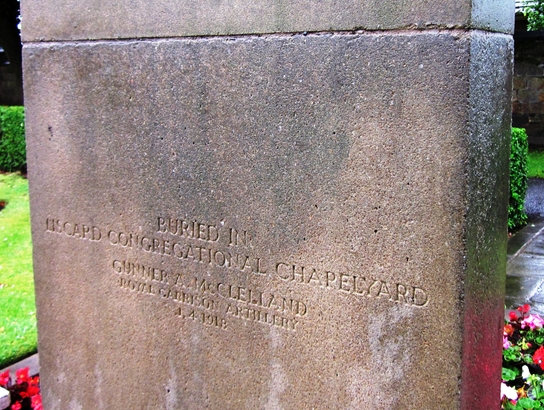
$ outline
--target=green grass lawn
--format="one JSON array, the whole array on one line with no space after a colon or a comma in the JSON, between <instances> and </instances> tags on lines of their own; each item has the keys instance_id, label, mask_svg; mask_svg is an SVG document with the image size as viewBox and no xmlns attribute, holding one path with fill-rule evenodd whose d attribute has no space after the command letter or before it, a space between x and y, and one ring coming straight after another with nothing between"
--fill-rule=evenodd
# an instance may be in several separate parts
<instances>
[{"instance_id":1,"label":"green grass lawn","mask_svg":"<svg viewBox=\"0 0 544 410\"><path fill-rule=\"evenodd\" d=\"M528 178L544 178L544 150L540 149L532 149L529 151L528 162Z\"/></svg>"},{"instance_id":2,"label":"green grass lawn","mask_svg":"<svg viewBox=\"0 0 544 410\"><path fill-rule=\"evenodd\" d=\"M6 206L0 213L0 369L35 352L37 348L37 338L32 260L32 249L30 231L28 184L27 180L16 174L0 174L0 201L6 201Z\"/></svg>"}]
</instances>

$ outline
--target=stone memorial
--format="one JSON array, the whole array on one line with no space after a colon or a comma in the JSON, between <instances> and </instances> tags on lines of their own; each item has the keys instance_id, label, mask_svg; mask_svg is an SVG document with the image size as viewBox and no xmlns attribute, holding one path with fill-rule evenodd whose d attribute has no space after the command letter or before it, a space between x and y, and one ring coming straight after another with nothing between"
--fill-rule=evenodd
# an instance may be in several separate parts
<instances>
[{"instance_id":1,"label":"stone memorial","mask_svg":"<svg viewBox=\"0 0 544 410\"><path fill-rule=\"evenodd\" d=\"M23 4L24 78L40 360L44 409L496 409L499 399L505 263L512 54L513 2L496 0L384 1L233 0L175 1L24 0Z\"/></svg>"}]
</instances>

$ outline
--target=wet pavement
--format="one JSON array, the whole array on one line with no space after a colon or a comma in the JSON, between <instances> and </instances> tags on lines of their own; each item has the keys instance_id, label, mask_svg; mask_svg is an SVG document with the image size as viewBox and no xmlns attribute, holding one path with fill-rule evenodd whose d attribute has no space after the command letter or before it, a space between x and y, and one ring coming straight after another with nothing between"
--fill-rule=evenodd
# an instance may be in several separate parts
<instances>
[{"instance_id":1,"label":"wet pavement","mask_svg":"<svg viewBox=\"0 0 544 410\"><path fill-rule=\"evenodd\" d=\"M505 304L508 309L512 309L520 305L527 303L531 305L531 312L544 315L544 220L533 223L529 225L510 239L508 246L508 255L506 285L506 293ZM528 241L522 244L522 240Z\"/></svg>"},{"instance_id":2,"label":"wet pavement","mask_svg":"<svg viewBox=\"0 0 544 410\"><path fill-rule=\"evenodd\" d=\"M528 191L526 196L525 205L526 212L530 219L536 220L540 219L544 219L544 179L531 178L528 182Z\"/></svg>"},{"instance_id":3,"label":"wet pavement","mask_svg":"<svg viewBox=\"0 0 544 410\"><path fill-rule=\"evenodd\" d=\"M505 304L507 309L512 309L520 305L527 303L531 305L531 312L544 316L544 180L530 179L525 205L529 219L529 224L509 239L507 252L508 256L506 279L506 293Z\"/></svg>"}]
</instances>

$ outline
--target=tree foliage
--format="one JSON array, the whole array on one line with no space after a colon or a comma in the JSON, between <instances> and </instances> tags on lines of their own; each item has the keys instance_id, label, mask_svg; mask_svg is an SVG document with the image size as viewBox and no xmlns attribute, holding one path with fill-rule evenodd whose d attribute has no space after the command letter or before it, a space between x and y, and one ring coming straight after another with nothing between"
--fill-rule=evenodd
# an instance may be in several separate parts
<instances>
[{"instance_id":1,"label":"tree foliage","mask_svg":"<svg viewBox=\"0 0 544 410\"><path fill-rule=\"evenodd\" d=\"M528 24L527 27L528 31L544 30L544 0L524 0L524 7L523 12L527 19Z\"/></svg>"}]
</instances>

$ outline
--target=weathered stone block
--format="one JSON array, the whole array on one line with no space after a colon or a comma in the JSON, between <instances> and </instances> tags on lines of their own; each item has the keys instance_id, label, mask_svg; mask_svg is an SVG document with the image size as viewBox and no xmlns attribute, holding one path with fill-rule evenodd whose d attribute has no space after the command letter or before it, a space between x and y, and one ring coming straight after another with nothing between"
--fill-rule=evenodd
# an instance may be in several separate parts
<instances>
[{"instance_id":1,"label":"weathered stone block","mask_svg":"<svg viewBox=\"0 0 544 410\"><path fill-rule=\"evenodd\" d=\"M534 90L538 93L538 90L540 90L544 89L544 77L529 77L527 80L527 88Z\"/></svg>"},{"instance_id":2,"label":"weathered stone block","mask_svg":"<svg viewBox=\"0 0 544 410\"><path fill-rule=\"evenodd\" d=\"M521 90L526 88L527 86L527 80L525 76L515 76L513 79L513 89L516 90Z\"/></svg>"},{"instance_id":3,"label":"weathered stone block","mask_svg":"<svg viewBox=\"0 0 544 410\"><path fill-rule=\"evenodd\" d=\"M518 90L516 94L517 98L517 100L521 103L528 105L532 103L536 103L539 102L539 94L538 90L534 89L525 89L523 90Z\"/></svg>"},{"instance_id":4,"label":"weathered stone block","mask_svg":"<svg viewBox=\"0 0 544 410\"><path fill-rule=\"evenodd\" d=\"M517 101L518 100L514 98L512 104L513 120L515 117L514 113L515 114L522 114L523 112L523 108L522 104Z\"/></svg>"},{"instance_id":5,"label":"weathered stone block","mask_svg":"<svg viewBox=\"0 0 544 410\"><path fill-rule=\"evenodd\" d=\"M152 408L248 408L471 409L496 407L499 395L504 287L512 37L478 31L427 32L183 39L24 45L28 153L43 393L45 408L120 408Z\"/></svg>"},{"instance_id":6,"label":"weathered stone block","mask_svg":"<svg viewBox=\"0 0 544 410\"><path fill-rule=\"evenodd\" d=\"M156 0L152 2L141 0L114 2L105 2L98 0L72 0L69 5L63 0L28 0L21 3L24 17L23 32L23 41L163 37L221 35L341 30L387 30L405 28L476 28L504 32L514 32L514 0L444 0L439 3L429 0L416 0L408 2L401 0L352 0L330 1L298 0L232 0L220 2L213 0Z\"/></svg>"},{"instance_id":7,"label":"weathered stone block","mask_svg":"<svg viewBox=\"0 0 544 410\"><path fill-rule=\"evenodd\" d=\"M542 67L536 66L533 64L528 63L524 62L519 62L521 63L516 62L515 67L515 75L518 76L544 76L544 68Z\"/></svg>"}]
</instances>

